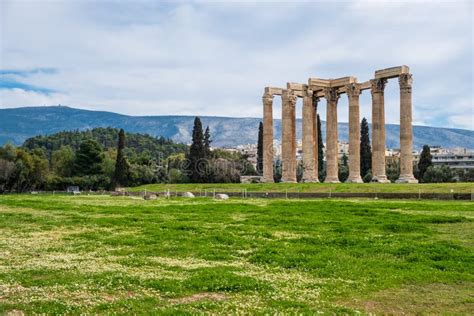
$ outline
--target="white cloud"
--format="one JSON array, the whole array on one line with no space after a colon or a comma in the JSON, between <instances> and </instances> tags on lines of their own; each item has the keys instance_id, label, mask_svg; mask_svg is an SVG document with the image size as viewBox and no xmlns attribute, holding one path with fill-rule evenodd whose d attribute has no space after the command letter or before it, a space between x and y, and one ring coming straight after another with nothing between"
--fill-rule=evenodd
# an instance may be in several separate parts
<instances>
[{"instance_id":1,"label":"white cloud","mask_svg":"<svg viewBox=\"0 0 474 316\"><path fill-rule=\"evenodd\" d=\"M135 115L180 114L242 116L261 116L261 96L264 85L284 86L287 81L305 82L309 76L330 77L355 75L362 81L371 79L374 70L400 64L409 64L415 77L414 96L414 121L428 124L472 128L464 121L454 122L452 118L472 108L472 97L468 99L468 108L455 100L472 93L472 7L469 2L383 2L332 2L317 3L310 1L292 3L266 2L225 3L184 1L173 3L142 2L134 3L66 1L62 2L20 2L2 1L1 69L56 68L57 73L35 73L18 81L58 92L48 95L20 90L2 90L0 107L9 107L60 103L78 107L113 111ZM387 92L387 122L398 123L398 96L395 88ZM370 98L361 98L362 115L370 118ZM347 112L342 102L338 118L347 120ZM444 114L444 121L431 113L440 111ZM323 100L320 113L325 113Z\"/></svg>"},{"instance_id":2,"label":"white cloud","mask_svg":"<svg viewBox=\"0 0 474 316\"><path fill-rule=\"evenodd\" d=\"M69 99L67 96L59 94L52 94L48 95L32 91L26 91L22 89L15 88L13 89L0 89L0 100L8 100L9 107L37 106L49 105L66 104Z\"/></svg>"}]
</instances>

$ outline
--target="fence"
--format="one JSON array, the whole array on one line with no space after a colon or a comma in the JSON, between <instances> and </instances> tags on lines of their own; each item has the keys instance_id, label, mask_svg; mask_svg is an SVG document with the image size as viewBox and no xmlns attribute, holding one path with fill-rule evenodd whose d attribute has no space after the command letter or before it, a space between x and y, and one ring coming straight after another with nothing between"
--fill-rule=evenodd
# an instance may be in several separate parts
<instances>
[{"instance_id":1,"label":"fence","mask_svg":"<svg viewBox=\"0 0 474 316\"><path fill-rule=\"evenodd\" d=\"M454 193L456 192L444 193L410 192L333 192L329 190L326 192L296 192L292 191L276 192L267 192L249 191L246 189L229 191L224 189L219 189L205 189L190 191L195 197L202 197L215 198L216 194L225 194L231 197L244 199L249 198L287 199L310 199L333 198L356 198L379 199L390 199L435 200L469 200L474 201L474 190L469 193ZM121 192L111 191L87 191L79 192L83 195L101 195L124 196L137 196L154 195L168 198L181 196L183 192L175 190L169 190L157 192L150 191L132 192L125 191ZM66 191L33 191L28 194L74 195ZM5 192L2 194L17 194L14 192Z\"/></svg>"}]
</instances>

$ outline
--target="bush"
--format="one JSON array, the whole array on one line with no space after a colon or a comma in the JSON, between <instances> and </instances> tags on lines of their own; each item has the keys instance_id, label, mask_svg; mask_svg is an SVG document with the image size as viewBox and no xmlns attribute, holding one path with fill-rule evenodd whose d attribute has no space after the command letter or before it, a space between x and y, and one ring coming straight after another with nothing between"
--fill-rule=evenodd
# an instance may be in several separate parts
<instances>
[{"instance_id":1,"label":"bush","mask_svg":"<svg viewBox=\"0 0 474 316\"><path fill-rule=\"evenodd\" d=\"M363 178L363 182L366 183L370 183L372 179L372 174L370 168L369 170L365 176Z\"/></svg>"},{"instance_id":2,"label":"bush","mask_svg":"<svg viewBox=\"0 0 474 316\"><path fill-rule=\"evenodd\" d=\"M439 167L429 166L425 172L423 176L423 182L426 183L438 183L455 182L455 175L453 170L444 164L443 166Z\"/></svg>"}]
</instances>

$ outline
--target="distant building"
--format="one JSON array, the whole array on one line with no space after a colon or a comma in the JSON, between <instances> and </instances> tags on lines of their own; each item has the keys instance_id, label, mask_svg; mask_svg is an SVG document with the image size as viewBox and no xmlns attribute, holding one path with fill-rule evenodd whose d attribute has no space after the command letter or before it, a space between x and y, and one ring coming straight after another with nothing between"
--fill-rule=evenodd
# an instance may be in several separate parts
<instances>
[{"instance_id":1,"label":"distant building","mask_svg":"<svg viewBox=\"0 0 474 316\"><path fill-rule=\"evenodd\" d=\"M437 154L432 154L432 161L434 166L440 166L445 165L453 169L464 169L462 170L474 169L474 150L469 150L464 148L460 149L461 148L458 148L445 152Z\"/></svg>"}]
</instances>

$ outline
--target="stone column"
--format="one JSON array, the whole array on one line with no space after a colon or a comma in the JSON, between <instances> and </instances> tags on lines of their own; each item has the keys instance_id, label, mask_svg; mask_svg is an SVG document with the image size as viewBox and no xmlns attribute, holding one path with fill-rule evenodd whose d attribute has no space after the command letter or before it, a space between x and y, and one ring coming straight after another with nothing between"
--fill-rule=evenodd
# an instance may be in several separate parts
<instances>
[{"instance_id":1,"label":"stone column","mask_svg":"<svg viewBox=\"0 0 474 316\"><path fill-rule=\"evenodd\" d=\"M359 84L354 83L346 86L346 92L348 96L349 102L349 174L348 178L346 182L355 183L361 183L363 182L360 175L360 122L359 97L361 92Z\"/></svg>"},{"instance_id":2,"label":"stone column","mask_svg":"<svg viewBox=\"0 0 474 316\"><path fill-rule=\"evenodd\" d=\"M314 92L313 97L313 114L312 112L313 118L313 150L315 166L314 169L314 181L312 182L319 182L319 178L318 171L319 173L318 146L318 138L317 117L317 108L319 100L319 99Z\"/></svg>"},{"instance_id":3,"label":"stone column","mask_svg":"<svg viewBox=\"0 0 474 316\"><path fill-rule=\"evenodd\" d=\"M273 95L266 93L262 97L263 103L263 182L274 182L273 173L273 159L274 155L273 146Z\"/></svg>"},{"instance_id":4,"label":"stone column","mask_svg":"<svg viewBox=\"0 0 474 316\"><path fill-rule=\"evenodd\" d=\"M295 131L296 121L295 114L295 107L297 98L291 90L284 90L282 97L282 142L281 147L282 169L282 182L291 182L296 183L296 148Z\"/></svg>"},{"instance_id":5,"label":"stone column","mask_svg":"<svg viewBox=\"0 0 474 316\"><path fill-rule=\"evenodd\" d=\"M308 89L305 93L303 100L302 123L302 138L303 160L304 173L303 174L303 182L318 182L317 173L315 158L315 138L314 140L316 126L315 125L315 108L313 105L313 91Z\"/></svg>"},{"instance_id":6,"label":"stone column","mask_svg":"<svg viewBox=\"0 0 474 316\"><path fill-rule=\"evenodd\" d=\"M337 101L339 97L336 89L332 88L328 88L324 90L324 91L327 102L326 136L326 170L327 170L325 182L328 183L339 183L338 172L338 150L337 109Z\"/></svg>"},{"instance_id":7,"label":"stone column","mask_svg":"<svg viewBox=\"0 0 474 316\"><path fill-rule=\"evenodd\" d=\"M385 126L384 103L384 90L387 80L388 79L383 78L381 79L377 79L371 80L372 106L372 181L375 182L385 183L390 182L386 177L385 168Z\"/></svg>"},{"instance_id":8,"label":"stone column","mask_svg":"<svg viewBox=\"0 0 474 316\"><path fill-rule=\"evenodd\" d=\"M415 183L419 182L413 177L413 159L412 154L413 142L412 119L412 74L401 74L399 78L400 90L400 176L396 183Z\"/></svg>"}]
</instances>

